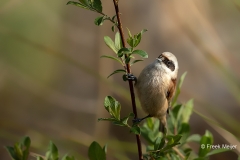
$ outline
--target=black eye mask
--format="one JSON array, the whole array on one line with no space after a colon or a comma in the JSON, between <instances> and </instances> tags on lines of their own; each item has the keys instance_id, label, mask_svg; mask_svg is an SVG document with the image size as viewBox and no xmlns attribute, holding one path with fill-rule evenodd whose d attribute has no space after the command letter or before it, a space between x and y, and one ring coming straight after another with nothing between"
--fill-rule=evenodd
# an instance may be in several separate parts
<instances>
[{"instance_id":1,"label":"black eye mask","mask_svg":"<svg viewBox=\"0 0 240 160\"><path fill-rule=\"evenodd\" d=\"M163 63L172 71L176 70L175 69L175 66L173 62L174 61L169 60L166 58L164 58Z\"/></svg>"}]
</instances>

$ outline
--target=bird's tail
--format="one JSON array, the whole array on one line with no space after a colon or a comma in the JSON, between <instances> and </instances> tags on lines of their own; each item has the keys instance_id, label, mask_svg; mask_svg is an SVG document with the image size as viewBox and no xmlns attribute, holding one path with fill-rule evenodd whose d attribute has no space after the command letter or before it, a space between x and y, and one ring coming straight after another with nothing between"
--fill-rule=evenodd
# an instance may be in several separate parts
<instances>
[{"instance_id":1,"label":"bird's tail","mask_svg":"<svg viewBox=\"0 0 240 160\"><path fill-rule=\"evenodd\" d=\"M167 133L167 125L166 116L165 116L161 118L160 121L159 131L166 135Z\"/></svg>"}]
</instances>

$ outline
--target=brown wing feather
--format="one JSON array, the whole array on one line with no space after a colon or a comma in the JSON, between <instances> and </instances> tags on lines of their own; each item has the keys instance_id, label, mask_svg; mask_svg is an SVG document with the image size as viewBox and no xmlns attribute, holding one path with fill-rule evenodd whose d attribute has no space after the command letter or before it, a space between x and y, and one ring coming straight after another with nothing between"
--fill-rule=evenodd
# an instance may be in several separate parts
<instances>
[{"instance_id":1,"label":"brown wing feather","mask_svg":"<svg viewBox=\"0 0 240 160\"><path fill-rule=\"evenodd\" d=\"M176 79L172 79L169 86L166 97L168 101L168 108L167 113L169 113L169 109L171 100L174 94L176 86Z\"/></svg>"}]
</instances>

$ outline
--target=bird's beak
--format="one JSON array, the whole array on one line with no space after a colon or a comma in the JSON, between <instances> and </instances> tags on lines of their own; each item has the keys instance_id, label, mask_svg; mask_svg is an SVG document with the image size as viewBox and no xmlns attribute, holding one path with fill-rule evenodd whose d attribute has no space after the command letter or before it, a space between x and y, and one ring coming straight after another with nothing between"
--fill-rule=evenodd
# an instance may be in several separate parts
<instances>
[{"instance_id":1,"label":"bird's beak","mask_svg":"<svg viewBox=\"0 0 240 160\"><path fill-rule=\"evenodd\" d=\"M163 58L162 54L157 58L156 59L160 62L164 61L163 60Z\"/></svg>"}]
</instances>

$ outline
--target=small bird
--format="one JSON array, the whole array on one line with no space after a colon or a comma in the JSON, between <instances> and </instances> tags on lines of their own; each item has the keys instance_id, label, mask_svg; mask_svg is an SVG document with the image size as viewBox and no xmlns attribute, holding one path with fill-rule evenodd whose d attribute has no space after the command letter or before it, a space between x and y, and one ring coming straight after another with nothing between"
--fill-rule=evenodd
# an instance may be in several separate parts
<instances>
[{"instance_id":1,"label":"small bird","mask_svg":"<svg viewBox=\"0 0 240 160\"><path fill-rule=\"evenodd\" d=\"M150 115L140 119L134 119L133 122L139 122L146 118L151 117L155 117L159 119L161 123L160 127L160 131L166 134L167 132L167 124L166 115L169 109L171 100L174 94L176 86L176 82L178 71L178 62L176 57L172 53L168 52L164 52L152 63L145 67L140 74L138 78L131 78L136 80L135 84L135 88L140 101L142 107L145 112Z\"/></svg>"}]
</instances>

